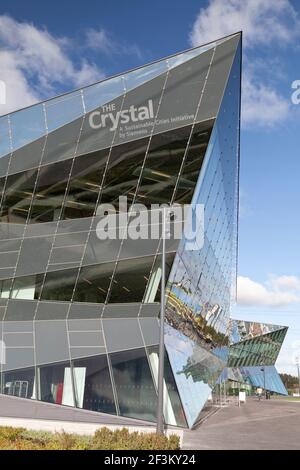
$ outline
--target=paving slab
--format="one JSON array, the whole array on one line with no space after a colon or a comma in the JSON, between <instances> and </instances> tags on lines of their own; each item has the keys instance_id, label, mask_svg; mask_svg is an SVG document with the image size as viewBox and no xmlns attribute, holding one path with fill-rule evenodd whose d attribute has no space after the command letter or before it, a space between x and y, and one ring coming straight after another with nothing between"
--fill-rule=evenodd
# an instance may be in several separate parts
<instances>
[{"instance_id":1,"label":"paving slab","mask_svg":"<svg viewBox=\"0 0 300 470\"><path fill-rule=\"evenodd\" d=\"M296 450L300 450L300 403L281 400L276 399L259 401L255 399L248 399L246 404L240 407L236 406L230 406L221 409L196 429L191 431L184 431L183 444L183 449L190 450L241 450L283 450L287 449Z\"/></svg>"}]
</instances>

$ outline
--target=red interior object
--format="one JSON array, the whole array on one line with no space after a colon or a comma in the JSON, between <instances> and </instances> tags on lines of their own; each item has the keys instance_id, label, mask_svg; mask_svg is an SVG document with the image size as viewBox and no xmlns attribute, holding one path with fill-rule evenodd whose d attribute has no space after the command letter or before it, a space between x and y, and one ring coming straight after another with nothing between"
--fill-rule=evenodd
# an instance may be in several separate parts
<instances>
[{"instance_id":1,"label":"red interior object","mask_svg":"<svg viewBox=\"0 0 300 470\"><path fill-rule=\"evenodd\" d=\"M63 389L63 383L58 383L57 386L56 400L56 404L60 404L62 403Z\"/></svg>"}]
</instances>

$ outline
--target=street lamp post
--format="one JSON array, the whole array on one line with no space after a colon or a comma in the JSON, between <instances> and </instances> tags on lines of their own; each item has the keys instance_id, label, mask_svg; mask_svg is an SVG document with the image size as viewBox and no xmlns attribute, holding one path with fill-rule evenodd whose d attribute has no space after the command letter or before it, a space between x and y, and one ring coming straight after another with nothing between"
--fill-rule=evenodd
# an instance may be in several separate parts
<instances>
[{"instance_id":1,"label":"street lamp post","mask_svg":"<svg viewBox=\"0 0 300 470\"><path fill-rule=\"evenodd\" d=\"M163 215L162 226L162 245L161 286L161 297L160 320L160 326L159 349L159 356L158 379L158 386L157 419L157 425L156 432L159 434L163 434L164 430L163 407L163 403L164 399L163 395L164 383L164 333L165 307L165 260L166 256L165 251L166 225L166 210L167 209L163 208L162 217Z\"/></svg>"},{"instance_id":2,"label":"street lamp post","mask_svg":"<svg viewBox=\"0 0 300 470\"><path fill-rule=\"evenodd\" d=\"M265 369L265 365L262 369L261 367L261 371L263 371L264 383L264 391L265 399L267 398L266 387L266 380Z\"/></svg>"},{"instance_id":3,"label":"street lamp post","mask_svg":"<svg viewBox=\"0 0 300 470\"><path fill-rule=\"evenodd\" d=\"M299 368L300 364L300 360L299 357L296 357L296 362L298 374L298 391L300 397L300 366Z\"/></svg>"}]
</instances>

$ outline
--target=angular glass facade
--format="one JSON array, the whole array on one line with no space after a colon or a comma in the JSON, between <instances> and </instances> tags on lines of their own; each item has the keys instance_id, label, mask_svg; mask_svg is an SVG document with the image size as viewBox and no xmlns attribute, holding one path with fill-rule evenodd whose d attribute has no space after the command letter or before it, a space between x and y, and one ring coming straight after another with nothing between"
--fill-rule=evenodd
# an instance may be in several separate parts
<instances>
[{"instance_id":1,"label":"angular glass facade","mask_svg":"<svg viewBox=\"0 0 300 470\"><path fill-rule=\"evenodd\" d=\"M167 424L192 427L228 359L230 298L235 279L238 199L241 63L241 34L236 34L221 40L168 58L0 118L0 334L6 349L6 359L1 365L1 393L62 405L151 421L156 420L161 263L162 245L159 239L98 238L99 206L104 203L117 207L119 196L126 196L128 204L143 203L148 208L153 204L191 204L194 210L200 203L205 206L204 244L190 251L186 238L166 241L166 266L167 280L165 340L164 417ZM121 226L121 214L117 214L116 226Z\"/></svg>"},{"instance_id":2,"label":"angular glass facade","mask_svg":"<svg viewBox=\"0 0 300 470\"><path fill-rule=\"evenodd\" d=\"M233 382L237 383L239 388L244 384L248 390L254 390L258 387L280 394L287 395L287 392L275 367L275 364L287 332L288 328L283 326L239 320L230 320L230 342L227 366L229 367L223 371L218 382L225 381Z\"/></svg>"},{"instance_id":3,"label":"angular glass facade","mask_svg":"<svg viewBox=\"0 0 300 470\"><path fill-rule=\"evenodd\" d=\"M288 329L287 327L276 325L254 322L250 322L239 320L230 320L230 330L231 334L228 361L228 367L258 366L262 365L269 366L274 365L276 361Z\"/></svg>"}]
</instances>

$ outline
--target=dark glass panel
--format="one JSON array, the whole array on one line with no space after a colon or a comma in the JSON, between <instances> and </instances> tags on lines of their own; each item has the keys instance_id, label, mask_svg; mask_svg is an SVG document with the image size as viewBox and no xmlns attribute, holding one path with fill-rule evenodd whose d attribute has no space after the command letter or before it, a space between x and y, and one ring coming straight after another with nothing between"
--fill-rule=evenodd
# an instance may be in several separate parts
<instances>
[{"instance_id":1,"label":"dark glass panel","mask_svg":"<svg viewBox=\"0 0 300 470\"><path fill-rule=\"evenodd\" d=\"M188 140L191 130L191 126L186 127L152 136L151 142L144 167L136 201L148 205L152 203L168 203L171 201L176 182L186 149Z\"/></svg>"},{"instance_id":2,"label":"dark glass panel","mask_svg":"<svg viewBox=\"0 0 300 470\"><path fill-rule=\"evenodd\" d=\"M147 257L143 258L130 259L118 262L115 274L113 279L112 288L110 293L108 302L111 303L136 302L142 302L144 294L148 281L154 258L155 257Z\"/></svg>"},{"instance_id":3,"label":"dark glass panel","mask_svg":"<svg viewBox=\"0 0 300 470\"><path fill-rule=\"evenodd\" d=\"M8 279L0 281L0 298L7 298L16 299L31 300L39 298L40 291L43 280L43 274L37 274L35 275L17 277L13 279Z\"/></svg>"},{"instance_id":4,"label":"dark glass panel","mask_svg":"<svg viewBox=\"0 0 300 470\"><path fill-rule=\"evenodd\" d=\"M37 299L58 301L71 301L93 303L105 303L115 266L115 262L101 264L82 267L78 276L78 268L69 269L47 272L44 281L44 274L16 277L11 288L12 279L1 280L0 289L0 298ZM156 271L150 275L154 260L154 255L143 258L135 258L118 262L112 285L111 293L109 297L109 303L142 302L146 287L150 278L149 288L145 302L153 302L155 298L159 301L159 292L157 295L161 274L161 262L159 257L155 267ZM173 261L174 253L167 255L166 259L167 277ZM77 280L74 296L72 297L76 280Z\"/></svg>"},{"instance_id":5,"label":"dark glass panel","mask_svg":"<svg viewBox=\"0 0 300 470\"><path fill-rule=\"evenodd\" d=\"M195 126L185 159L183 167L176 191L174 202L182 204L189 204L191 203L195 188L200 172L208 144L211 133L212 125L207 124L207 126L203 125L199 125Z\"/></svg>"},{"instance_id":6,"label":"dark glass panel","mask_svg":"<svg viewBox=\"0 0 300 470\"><path fill-rule=\"evenodd\" d=\"M147 149L148 139L139 139L139 140L121 145L113 147L110 155L108 169L105 177L100 203L109 203L117 205L119 196L127 196L129 204L133 200L144 159L146 150Z\"/></svg>"},{"instance_id":7,"label":"dark glass panel","mask_svg":"<svg viewBox=\"0 0 300 470\"><path fill-rule=\"evenodd\" d=\"M43 222L58 220L60 216L62 203L65 195L67 183L72 163L69 159L68 161L61 162L41 167L38 177L35 193L30 216L30 223Z\"/></svg>"},{"instance_id":8,"label":"dark glass panel","mask_svg":"<svg viewBox=\"0 0 300 470\"><path fill-rule=\"evenodd\" d=\"M0 298L9 298L13 279L6 279L0 281Z\"/></svg>"},{"instance_id":9,"label":"dark glass panel","mask_svg":"<svg viewBox=\"0 0 300 470\"><path fill-rule=\"evenodd\" d=\"M156 394L146 354L144 349L119 352L121 353L110 354L113 371L114 380L118 399L120 414L124 416L152 421L156 421Z\"/></svg>"},{"instance_id":10,"label":"dark glass panel","mask_svg":"<svg viewBox=\"0 0 300 470\"><path fill-rule=\"evenodd\" d=\"M41 296L41 300L49 300L66 301L70 301L72 297L73 292L75 283L78 273L78 268L73 268L75 269L70 269L53 272L48 272L46 275L43 287Z\"/></svg>"},{"instance_id":11,"label":"dark glass panel","mask_svg":"<svg viewBox=\"0 0 300 470\"><path fill-rule=\"evenodd\" d=\"M70 363L68 362L62 364L58 364L41 367L39 371L40 379L40 397L41 401L63 405L74 406L73 393L72 387Z\"/></svg>"},{"instance_id":12,"label":"dark glass panel","mask_svg":"<svg viewBox=\"0 0 300 470\"><path fill-rule=\"evenodd\" d=\"M19 299L38 299L39 297L42 284L43 280L43 274L39 274L35 275L21 277L18 277L14 279L12 288L10 294L10 298Z\"/></svg>"},{"instance_id":13,"label":"dark glass panel","mask_svg":"<svg viewBox=\"0 0 300 470\"><path fill-rule=\"evenodd\" d=\"M10 395L23 398L28 398L30 399L35 398L35 392L34 388L35 378L35 372L33 367L28 369L21 369L3 373L3 394Z\"/></svg>"},{"instance_id":14,"label":"dark glass panel","mask_svg":"<svg viewBox=\"0 0 300 470\"><path fill-rule=\"evenodd\" d=\"M187 427L185 415L181 402L177 387L172 370L170 364L167 352L165 352L164 361L164 382L165 388L164 403L164 416L166 424L179 426L182 427ZM159 362L158 351L158 347L156 346L148 349L149 355L149 360L153 371L153 375L157 377L158 375L158 366Z\"/></svg>"},{"instance_id":15,"label":"dark glass panel","mask_svg":"<svg viewBox=\"0 0 300 470\"><path fill-rule=\"evenodd\" d=\"M83 267L80 272L79 278L78 280L74 297L73 301L81 302L104 303L106 299L108 290L110 283L115 263L105 263L99 265Z\"/></svg>"},{"instance_id":16,"label":"dark glass panel","mask_svg":"<svg viewBox=\"0 0 300 470\"><path fill-rule=\"evenodd\" d=\"M6 183L1 208L1 212L0 221L7 223L25 223L28 215L37 174L37 170L28 170L28 171L9 176Z\"/></svg>"},{"instance_id":17,"label":"dark glass panel","mask_svg":"<svg viewBox=\"0 0 300 470\"><path fill-rule=\"evenodd\" d=\"M165 276L166 284L167 284L170 273L173 263L175 257L175 253L167 253L165 259ZM161 298L161 281L158 285L158 286L156 294L155 299L156 302L160 302ZM158 255L156 259L155 266L157 266L159 270L160 268L161 270L162 262L162 256Z\"/></svg>"},{"instance_id":18,"label":"dark glass panel","mask_svg":"<svg viewBox=\"0 0 300 470\"><path fill-rule=\"evenodd\" d=\"M96 203L101 186L104 170L108 155L108 150L103 150L89 155L81 156L75 159L71 175L71 178L66 199L64 205L63 219L71 219L76 218L91 217L94 213Z\"/></svg>"},{"instance_id":19,"label":"dark glass panel","mask_svg":"<svg viewBox=\"0 0 300 470\"><path fill-rule=\"evenodd\" d=\"M116 408L114 400L113 392L108 365L107 361L107 357L103 355L80 360L75 360L73 363L73 371L75 384L77 407L89 410L113 414L116 414Z\"/></svg>"}]
</instances>

